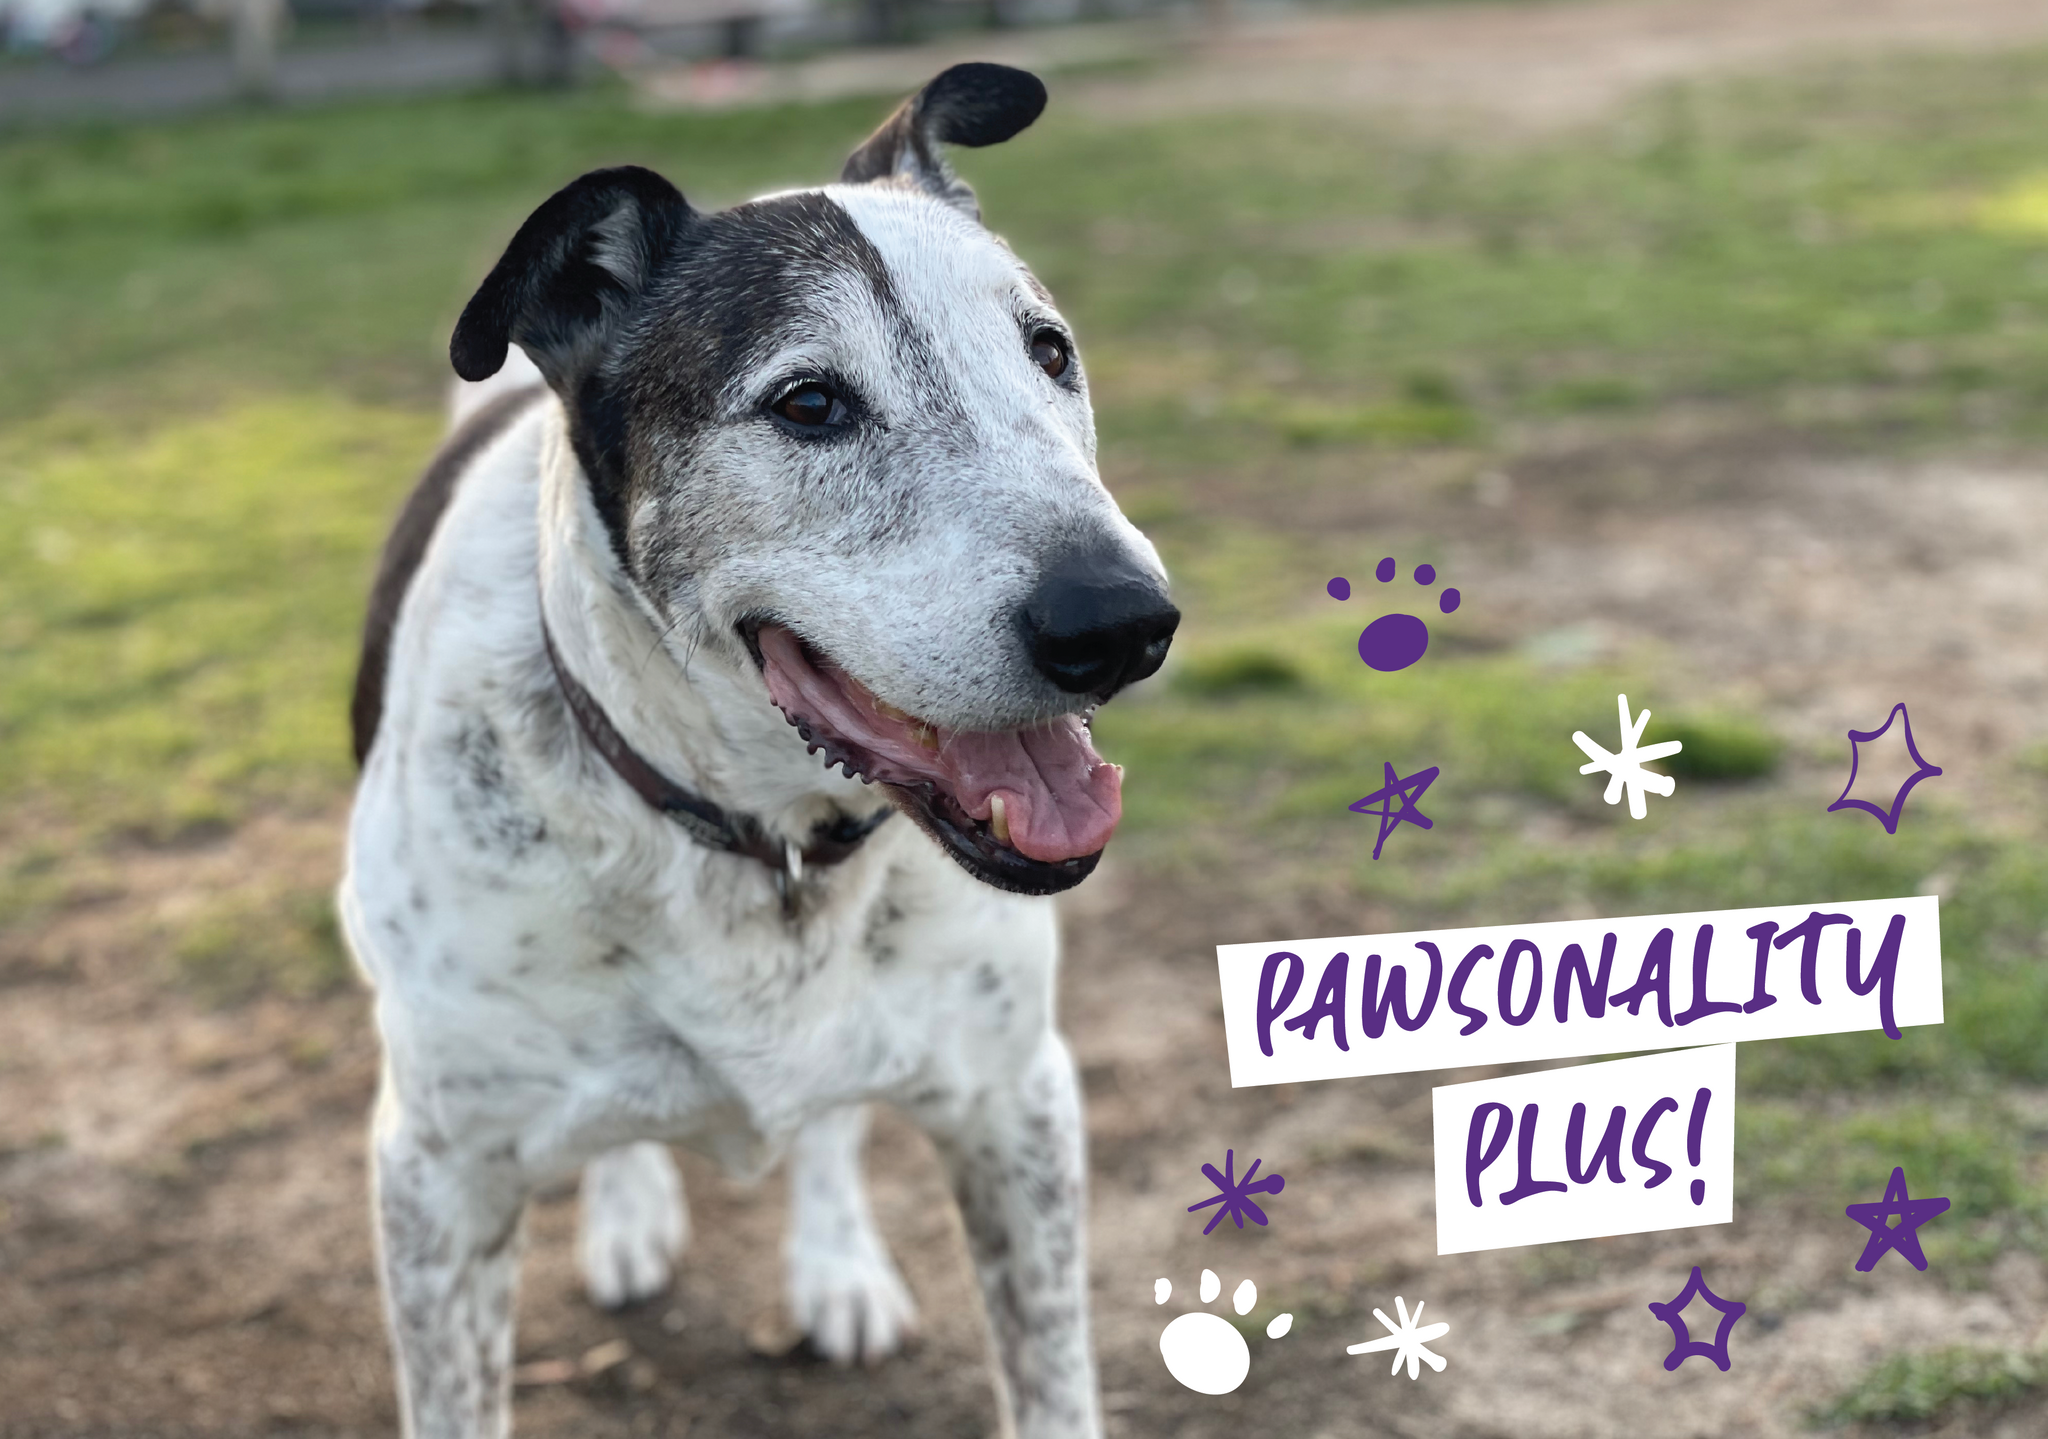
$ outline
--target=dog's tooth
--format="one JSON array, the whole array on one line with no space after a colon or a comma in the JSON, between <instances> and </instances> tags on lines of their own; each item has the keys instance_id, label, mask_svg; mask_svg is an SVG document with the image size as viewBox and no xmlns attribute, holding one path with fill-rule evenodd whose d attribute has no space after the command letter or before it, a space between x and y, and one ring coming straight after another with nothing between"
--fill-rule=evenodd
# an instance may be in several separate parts
<instances>
[{"instance_id":1,"label":"dog's tooth","mask_svg":"<svg viewBox=\"0 0 2048 1439\"><path fill-rule=\"evenodd\" d=\"M876 697L871 699L872 708L878 714L900 722L915 723L915 718L907 712Z\"/></svg>"},{"instance_id":2,"label":"dog's tooth","mask_svg":"<svg viewBox=\"0 0 2048 1439\"><path fill-rule=\"evenodd\" d=\"M991 809L990 824L993 835L1000 843L1009 844L1011 836L1006 814L1005 802L1000 793L991 797Z\"/></svg>"},{"instance_id":3,"label":"dog's tooth","mask_svg":"<svg viewBox=\"0 0 2048 1439\"><path fill-rule=\"evenodd\" d=\"M917 721L913 730L914 737L920 746L934 752L941 748L934 728L921 721Z\"/></svg>"}]
</instances>

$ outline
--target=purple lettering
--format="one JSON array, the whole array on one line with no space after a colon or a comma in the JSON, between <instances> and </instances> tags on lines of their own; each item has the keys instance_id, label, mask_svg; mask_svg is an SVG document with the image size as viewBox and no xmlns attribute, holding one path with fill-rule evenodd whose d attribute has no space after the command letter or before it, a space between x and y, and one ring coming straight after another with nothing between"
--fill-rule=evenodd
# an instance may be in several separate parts
<instances>
[{"instance_id":1,"label":"purple lettering","mask_svg":"<svg viewBox=\"0 0 2048 1439\"><path fill-rule=\"evenodd\" d=\"M1625 1183L1620 1163L1620 1154L1626 1111L1623 1105L1614 1106L1602 1137L1594 1149L1590 1165L1582 1165L1584 1131L1587 1109L1585 1103L1576 1103L1567 1128L1566 1167L1572 1182L1580 1184L1592 1183L1604 1161L1610 1181L1617 1183Z\"/></svg>"},{"instance_id":2,"label":"purple lettering","mask_svg":"<svg viewBox=\"0 0 2048 1439\"><path fill-rule=\"evenodd\" d=\"M1617 944L1617 936L1609 931L1603 938L1601 957L1597 977L1590 972L1583 949L1577 944L1568 944L1561 956L1554 997L1555 1017L1560 1024L1568 1022L1570 1003L1570 983L1576 974L1580 1001L1587 1017L1597 1019L1604 1015L1613 959Z\"/></svg>"},{"instance_id":3,"label":"purple lettering","mask_svg":"<svg viewBox=\"0 0 2048 1439\"><path fill-rule=\"evenodd\" d=\"M1448 996L1449 1006L1457 1013L1472 1021L1459 1031L1460 1036L1469 1036L1481 1028L1486 1021L1486 1014L1463 1004L1463 989L1470 972L1480 960L1491 957L1494 953L1489 945L1474 946L1459 963L1453 975Z\"/></svg>"},{"instance_id":4,"label":"purple lettering","mask_svg":"<svg viewBox=\"0 0 2048 1439\"><path fill-rule=\"evenodd\" d=\"M1826 927L1836 924L1851 924L1851 917L1844 914L1826 914L1816 911L1798 925L1786 930L1775 939L1775 947L1782 949L1796 939L1803 940L1801 955L1801 986L1803 996L1809 1004L1818 1005L1822 1002L1817 988L1816 967L1819 943Z\"/></svg>"},{"instance_id":5,"label":"purple lettering","mask_svg":"<svg viewBox=\"0 0 2048 1439\"><path fill-rule=\"evenodd\" d=\"M1327 1017L1333 1024L1333 1037L1339 1050L1348 1051L1344 1005L1348 976L1348 953L1338 951L1327 964L1320 978L1318 988L1310 1008L1283 1023L1285 1028L1301 1032L1305 1039L1313 1041L1320 1023Z\"/></svg>"},{"instance_id":6,"label":"purple lettering","mask_svg":"<svg viewBox=\"0 0 2048 1439\"><path fill-rule=\"evenodd\" d=\"M1893 1000L1896 971L1906 918L1904 914L1894 914L1868 975L1860 977L1860 930L1852 926L1847 937L1847 982L1853 994L1864 996L1880 984L1880 1014L1884 1030L1889 1038L1896 1040L1902 1037L1894 1016Z\"/></svg>"},{"instance_id":7,"label":"purple lettering","mask_svg":"<svg viewBox=\"0 0 2048 1439\"><path fill-rule=\"evenodd\" d=\"M1507 1105L1491 1101L1480 1104L1473 1112L1469 1125L1465 1164L1469 1200L1474 1207L1481 1207L1480 1177L1486 1168L1497 1159L1505 1147L1513 1124L1512 1112ZM1499 1123L1497 1130L1487 1139L1481 1152L1481 1136L1488 1119L1497 1113Z\"/></svg>"},{"instance_id":8,"label":"purple lettering","mask_svg":"<svg viewBox=\"0 0 2048 1439\"><path fill-rule=\"evenodd\" d=\"M1418 941L1417 946L1428 954L1430 961L1429 979L1417 1008L1411 1015L1407 1005L1407 972L1404 965L1395 964L1388 972L1385 991L1381 992L1379 984L1381 958L1378 954L1369 955L1365 967L1362 995L1361 1028L1368 1038L1377 1039L1383 1034L1389 1011L1401 1030L1413 1032L1425 1024L1433 1011L1443 981L1443 962L1439 948L1429 941Z\"/></svg>"},{"instance_id":9,"label":"purple lettering","mask_svg":"<svg viewBox=\"0 0 2048 1439\"><path fill-rule=\"evenodd\" d=\"M1649 1157L1645 1150L1657 1124L1665 1113L1678 1111L1679 1105L1675 1099L1666 1096L1655 1103L1639 1123L1633 1139L1632 1152L1636 1162L1653 1171L1654 1177L1645 1181L1644 1188L1654 1188L1666 1181L1672 1172L1671 1167Z\"/></svg>"},{"instance_id":10,"label":"purple lettering","mask_svg":"<svg viewBox=\"0 0 2048 1439\"><path fill-rule=\"evenodd\" d=\"M1282 951L1269 954L1262 969L1257 1005L1257 1022L1260 1047L1265 1056L1272 1057L1274 1052L1270 1033L1273 1021L1284 1013L1298 992L1305 973L1305 966L1299 955ZM1288 965L1288 973L1278 1000L1273 999L1273 984L1283 961Z\"/></svg>"},{"instance_id":11,"label":"purple lettering","mask_svg":"<svg viewBox=\"0 0 2048 1439\"><path fill-rule=\"evenodd\" d=\"M1677 1017L1676 1023L1682 1026L1716 1013L1740 1011L1741 1005L1732 1001L1712 1001L1707 996L1708 973L1713 935L1713 925L1702 924L1697 932L1692 963L1692 982L1693 1000L1686 1010Z\"/></svg>"},{"instance_id":12,"label":"purple lettering","mask_svg":"<svg viewBox=\"0 0 2048 1439\"><path fill-rule=\"evenodd\" d=\"M1756 942L1753 994L1743 1007L1745 1013L1754 1013L1776 1004L1776 997L1766 991L1767 968L1773 939L1778 927L1775 921L1766 921L1747 929L1746 934Z\"/></svg>"},{"instance_id":13,"label":"purple lettering","mask_svg":"<svg viewBox=\"0 0 2048 1439\"><path fill-rule=\"evenodd\" d=\"M1543 979L1543 966L1540 951L1533 942L1519 938L1512 941L1502 959L1497 991L1498 1008L1503 1021L1512 1026L1521 1026L1529 1022L1540 1002ZM1532 958L1532 979L1527 994L1527 1001L1518 1015L1511 1004L1515 973L1520 955L1525 952Z\"/></svg>"},{"instance_id":14,"label":"purple lettering","mask_svg":"<svg viewBox=\"0 0 2048 1439\"><path fill-rule=\"evenodd\" d=\"M1535 1102L1524 1105L1521 1117L1521 1129L1518 1139L1517 1183L1513 1189L1502 1194L1499 1199L1503 1205L1509 1205L1543 1192L1565 1192L1568 1186L1560 1181L1541 1181L1533 1177L1533 1151L1537 1125L1539 1107Z\"/></svg>"},{"instance_id":15,"label":"purple lettering","mask_svg":"<svg viewBox=\"0 0 2048 1439\"><path fill-rule=\"evenodd\" d=\"M1631 1015L1639 1014L1641 1002L1653 992L1656 997L1660 1022L1667 1027L1673 1026L1670 995L1670 966L1673 931L1667 927L1659 931L1647 948L1636 982L1629 989L1610 995L1608 1001L1610 1005L1626 1005Z\"/></svg>"}]
</instances>

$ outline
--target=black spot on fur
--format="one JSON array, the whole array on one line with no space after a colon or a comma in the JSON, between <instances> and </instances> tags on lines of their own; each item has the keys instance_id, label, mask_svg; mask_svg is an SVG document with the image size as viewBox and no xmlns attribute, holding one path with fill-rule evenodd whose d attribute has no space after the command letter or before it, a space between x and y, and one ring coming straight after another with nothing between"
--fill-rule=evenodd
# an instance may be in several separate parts
<instances>
[{"instance_id":1,"label":"black spot on fur","mask_svg":"<svg viewBox=\"0 0 2048 1439\"><path fill-rule=\"evenodd\" d=\"M456 818L479 850L513 861L522 859L548 836L545 821L522 805L522 792L507 772L502 744L494 727L480 719L471 719L457 728L451 738L451 783L447 792ZM503 877L494 873L483 880L488 888Z\"/></svg>"},{"instance_id":2,"label":"black spot on fur","mask_svg":"<svg viewBox=\"0 0 2048 1439\"><path fill-rule=\"evenodd\" d=\"M891 964L899 958L899 952L895 939L895 932L906 916L903 908L893 900L883 899L870 912L863 937L863 947L873 964L879 967Z\"/></svg>"},{"instance_id":3,"label":"black spot on fur","mask_svg":"<svg viewBox=\"0 0 2048 1439\"><path fill-rule=\"evenodd\" d=\"M364 623L361 653L351 706L353 752L359 767L368 756L381 720L391 638L405 595L464 471L541 393L538 387L527 387L501 395L476 413L445 442L404 504L383 548Z\"/></svg>"}]
</instances>

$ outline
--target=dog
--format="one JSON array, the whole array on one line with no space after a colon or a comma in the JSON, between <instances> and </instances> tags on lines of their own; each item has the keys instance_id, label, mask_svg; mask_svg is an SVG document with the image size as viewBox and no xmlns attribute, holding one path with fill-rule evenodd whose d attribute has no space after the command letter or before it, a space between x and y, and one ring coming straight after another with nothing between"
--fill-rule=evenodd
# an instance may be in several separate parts
<instances>
[{"instance_id":1,"label":"dog","mask_svg":"<svg viewBox=\"0 0 2048 1439\"><path fill-rule=\"evenodd\" d=\"M700 214L661 176L633 167L584 174L532 213L460 316L449 348L469 409L401 512L373 588L352 715L360 776L339 903L347 941L373 987L384 1060L371 1137L380 1264L407 1435L440 1439L506 1434L521 1215L532 1191L581 1175L580 1267L597 1304L631 1304L665 1287L688 1225L668 1142L705 1152L742 1177L790 1162L786 1301L814 1348L837 1362L879 1360L915 1330L914 1303L873 1224L860 1175L868 1103L892 1102L929 1132L948 1167L985 1303L1004 1429L1031 1439L1090 1439L1102 1432L1087 1309L1084 1135L1073 1063L1054 1026L1055 920L1049 896L1086 878L1120 817L1122 772L1092 748L1092 708L1160 668L1178 621L1158 556L1100 484L1085 369L1050 295L982 220L942 149L1006 141L1043 110L1045 88L1024 71L973 63L942 72L854 151L837 183Z\"/></svg>"}]
</instances>

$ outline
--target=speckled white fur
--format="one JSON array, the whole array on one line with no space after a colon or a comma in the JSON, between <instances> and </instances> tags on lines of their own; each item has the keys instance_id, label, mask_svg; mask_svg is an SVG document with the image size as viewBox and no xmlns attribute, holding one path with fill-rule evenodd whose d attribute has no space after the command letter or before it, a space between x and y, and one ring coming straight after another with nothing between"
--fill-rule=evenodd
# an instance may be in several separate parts
<instances>
[{"instance_id":1,"label":"speckled white fur","mask_svg":"<svg viewBox=\"0 0 2048 1439\"><path fill-rule=\"evenodd\" d=\"M562 704L539 637L542 606L564 660L640 752L677 781L797 838L834 804L866 813L880 797L805 755L731 630L735 616L768 595L783 614L834 635L834 655L895 702L942 721L1017 724L1034 717L1007 617L1043 548L1082 525L1109 529L1156 569L1157 561L1096 481L1086 396L1055 391L1020 352L1015 366L985 361L997 336L1014 345L1021 268L1005 248L950 208L905 191L832 187L884 258L909 313L940 340L941 375L901 379L871 303L849 300L845 323L815 342L903 411L899 439L934 383L966 419L910 439L918 499L908 543L878 554L850 523L738 544L679 588L649 596L622 574L549 393L473 459L407 595L394 636L381 726L356 798L340 905L348 941L373 984L386 1059L373 1136L381 1251L408 1435L469 1439L506 1434L519 1227L528 1194L584 1170L583 1272L598 1303L629 1303L665 1285L686 1231L675 1169L659 1143L685 1143L750 1176L789 1156L792 1192L787 1298L815 1345L838 1361L880 1359L916 1326L914 1306L872 1221L859 1176L867 1101L891 1101L930 1131L951 1168L995 1343L1004 1428L1030 1439L1095 1439L1101 1429L1087 1322L1083 1134L1072 1062L1052 1023L1056 936L1051 902L1007 895L973 881L903 818L887 824L848 862L805 877L797 919L786 920L771 873L753 860L704 848L638 798L583 742ZM737 455L727 465L763 492L799 481ZM773 374L733 376L736 403ZM701 523L648 512L634 526Z\"/></svg>"}]
</instances>

